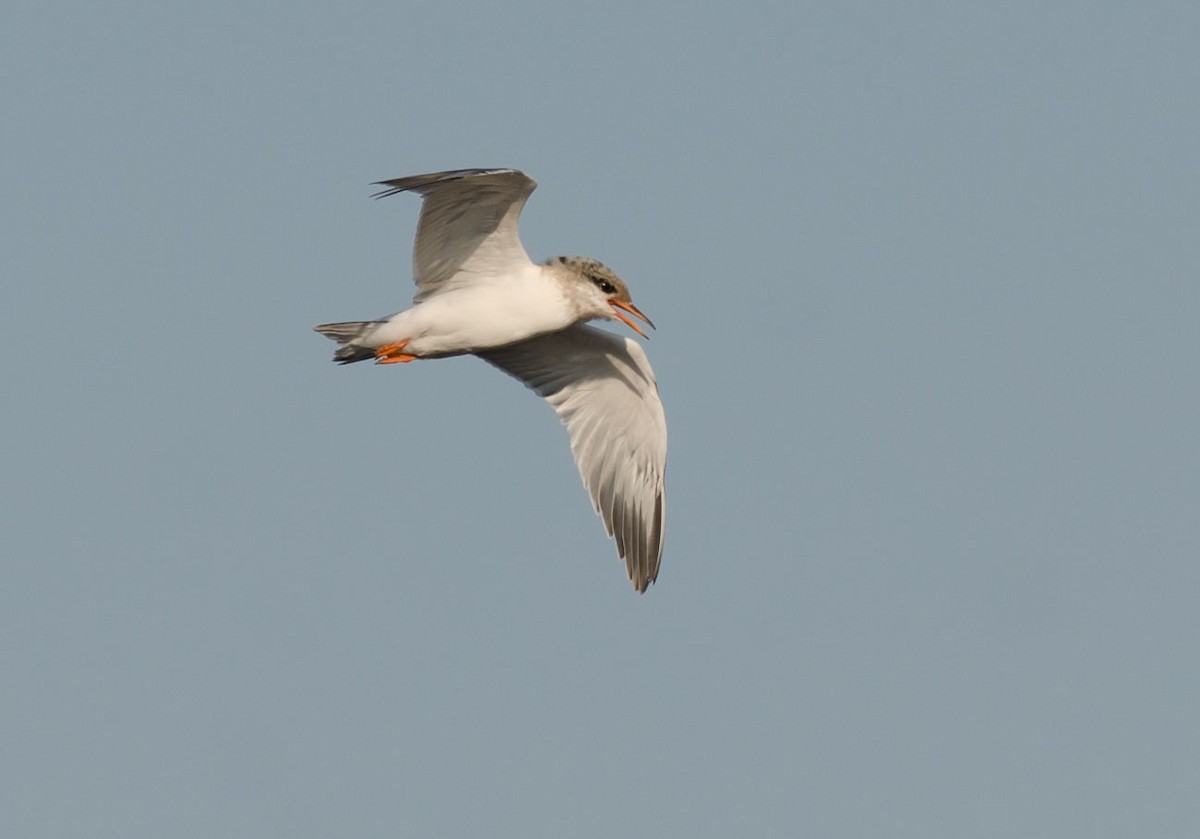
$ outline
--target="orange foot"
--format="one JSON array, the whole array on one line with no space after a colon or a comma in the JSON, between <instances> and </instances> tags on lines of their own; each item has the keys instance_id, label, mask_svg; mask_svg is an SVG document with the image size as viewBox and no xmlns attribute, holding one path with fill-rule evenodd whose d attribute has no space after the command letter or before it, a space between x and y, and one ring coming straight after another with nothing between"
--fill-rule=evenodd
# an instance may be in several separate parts
<instances>
[{"instance_id":1,"label":"orange foot","mask_svg":"<svg viewBox=\"0 0 1200 839\"><path fill-rule=\"evenodd\" d=\"M383 364L406 363L416 360L418 356L405 353L403 351L410 339L406 339L397 343L387 345L379 348L375 351L376 363Z\"/></svg>"}]
</instances>

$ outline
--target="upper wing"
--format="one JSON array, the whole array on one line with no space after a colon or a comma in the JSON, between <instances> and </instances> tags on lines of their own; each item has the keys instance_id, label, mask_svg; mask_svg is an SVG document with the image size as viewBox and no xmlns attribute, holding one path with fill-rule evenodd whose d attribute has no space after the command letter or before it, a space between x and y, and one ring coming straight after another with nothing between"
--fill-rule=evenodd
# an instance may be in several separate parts
<instances>
[{"instance_id":1,"label":"upper wing","mask_svg":"<svg viewBox=\"0 0 1200 839\"><path fill-rule=\"evenodd\" d=\"M519 239L518 224L522 208L537 184L532 178L515 169L466 169L412 176L377 183L388 188L374 196L378 198L413 190L424 197L413 252L413 273L419 288L414 303L456 284L453 279L461 276L464 282L471 282L481 276L504 274L531 263Z\"/></svg>"},{"instance_id":2,"label":"upper wing","mask_svg":"<svg viewBox=\"0 0 1200 839\"><path fill-rule=\"evenodd\" d=\"M666 422L654 375L643 350L632 340L582 324L478 355L523 382L549 402L569 431L572 452L584 483L609 535L615 537L619 556L625 559L630 580L640 593L657 578L663 546L665 505L664 482L667 448Z\"/></svg>"}]
</instances>

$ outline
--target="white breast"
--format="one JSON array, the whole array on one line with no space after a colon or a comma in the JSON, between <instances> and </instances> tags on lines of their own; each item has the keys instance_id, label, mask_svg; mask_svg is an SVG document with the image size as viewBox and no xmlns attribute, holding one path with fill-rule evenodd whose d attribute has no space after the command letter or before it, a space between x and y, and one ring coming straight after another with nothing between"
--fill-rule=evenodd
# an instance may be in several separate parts
<instances>
[{"instance_id":1,"label":"white breast","mask_svg":"<svg viewBox=\"0 0 1200 839\"><path fill-rule=\"evenodd\" d=\"M541 266L530 264L529 270L501 278L488 278L478 283L462 284L426 298L410 309L392 316L371 336L372 342L382 345L408 339L406 351L422 357L433 357L462 354L504 346L536 336L564 329L578 318L569 305L561 284Z\"/></svg>"}]
</instances>

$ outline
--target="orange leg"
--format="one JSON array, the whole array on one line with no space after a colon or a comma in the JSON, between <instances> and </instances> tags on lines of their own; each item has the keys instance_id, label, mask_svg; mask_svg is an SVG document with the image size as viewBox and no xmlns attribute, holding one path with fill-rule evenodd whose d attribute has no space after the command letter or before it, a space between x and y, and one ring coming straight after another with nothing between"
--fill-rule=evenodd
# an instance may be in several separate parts
<instances>
[{"instance_id":1,"label":"orange leg","mask_svg":"<svg viewBox=\"0 0 1200 839\"><path fill-rule=\"evenodd\" d=\"M419 357L411 354L404 353L403 350L409 341L409 338L397 343L378 348L375 352L376 362L382 364L407 363L415 360Z\"/></svg>"}]
</instances>

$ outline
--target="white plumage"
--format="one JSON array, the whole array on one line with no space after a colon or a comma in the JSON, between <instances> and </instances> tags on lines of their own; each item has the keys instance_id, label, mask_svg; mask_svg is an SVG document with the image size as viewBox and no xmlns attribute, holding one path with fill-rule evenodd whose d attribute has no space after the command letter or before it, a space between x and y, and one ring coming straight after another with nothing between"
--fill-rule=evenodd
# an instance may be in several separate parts
<instances>
[{"instance_id":1,"label":"white plumage","mask_svg":"<svg viewBox=\"0 0 1200 839\"><path fill-rule=\"evenodd\" d=\"M638 591L643 592L657 577L663 546L665 505L664 480L667 445L666 421L653 372L642 348L632 340L584 325L593 318L619 320L646 336L630 315L654 326L632 303L625 283L601 262L579 257L556 257L542 264L532 263L519 240L519 214L537 182L515 169L470 169L428 174L381 182L387 188L376 197L412 190L424 197L413 253L413 270L418 289L411 308L377 321L322 324L315 329L340 343L334 360L343 363L372 359L385 364L472 353L520 380L548 401L566 426L581 477Z\"/></svg>"}]
</instances>

